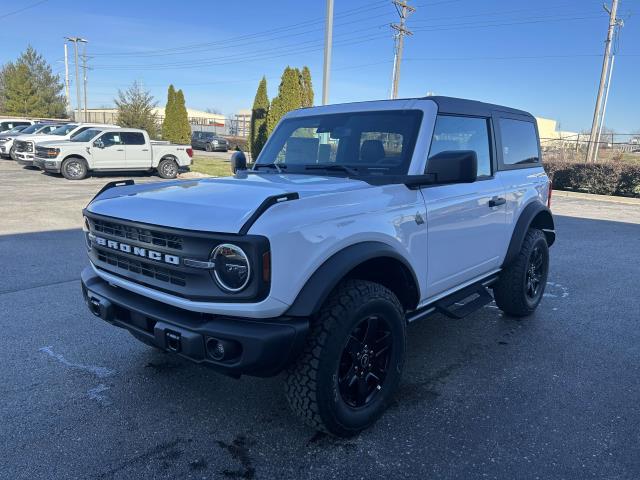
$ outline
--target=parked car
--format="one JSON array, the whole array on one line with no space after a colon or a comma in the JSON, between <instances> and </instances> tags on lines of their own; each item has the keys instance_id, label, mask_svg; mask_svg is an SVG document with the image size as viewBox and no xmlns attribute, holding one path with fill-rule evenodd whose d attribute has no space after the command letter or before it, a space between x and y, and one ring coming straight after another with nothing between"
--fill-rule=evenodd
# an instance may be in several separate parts
<instances>
[{"instance_id":1,"label":"parked car","mask_svg":"<svg viewBox=\"0 0 640 480\"><path fill-rule=\"evenodd\" d=\"M161 178L175 178L181 169L185 169L191 164L192 148L188 145L178 145L165 142L151 142L146 131L137 129L95 127L88 129L68 141L54 142L47 142L36 147L34 164L47 172L60 173L69 180L79 180L84 178L92 171L148 171L155 170Z\"/></svg>"},{"instance_id":2,"label":"parked car","mask_svg":"<svg viewBox=\"0 0 640 480\"><path fill-rule=\"evenodd\" d=\"M3 118L5 119L0 119L0 133L5 132L12 129L17 126L27 126L36 123L32 120L24 119Z\"/></svg>"},{"instance_id":3,"label":"parked car","mask_svg":"<svg viewBox=\"0 0 640 480\"><path fill-rule=\"evenodd\" d=\"M229 144L226 139L212 132L193 132L191 142L193 149L199 149L209 151L207 152L218 151L227 152L229 148Z\"/></svg>"},{"instance_id":4,"label":"parked car","mask_svg":"<svg viewBox=\"0 0 640 480\"><path fill-rule=\"evenodd\" d=\"M24 158L18 162L24 165L38 167L34 164L33 160L35 156L35 150L38 145L44 144L50 141L58 142L72 139L76 136L85 131L92 128L120 128L116 125L91 123L68 123L59 126L48 134L39 134L31 140L30 140L33 144L24 155Z\"/></svg>"},{"instance_id":5,"label":"parked car","mask_svg":"<svg viewBox=\"0 0 640 480\"><path fill-rule=\"evenodd\" d=\"M13 145L9 153L12 159L24 166L33 167L33 160L35 149L35 143L40 136L49 134L60 126L60 123L55 123L43 122L41 123L36 123L27 127L21 132L19 136L14 139Z\"/></svg>"},{"instance_id":6,"label":"parked car","mask_svg":"<svg viewBox=\"0 0 640 480\"><path fill-rule=\"evenodd\" d=\"M27 125L20 125L8 130L0 133L0 157L10 157L10 152L15 138L20 135L21 132L29 126Z\"/></svg>"},{"instance_id":7,"label":"parked car","mask_svg":"<svg viewBox=\"0 0 640 480\"><path fill-rule=\"evenodd\" d=\"M89 267L81 273L83 295L90 311L113 325L124 328L141 341L232 376L244 374L266 376L286 371L285 392L290 407L312 427L340 436L351 436L375 422L392 400L405 365L408 325L437 312L459 319L495 300L499 309L518 318L532 314L542 299L548 275L549 249L556 237L549 205L552 187L542 165L535 117L521 110L443 96L422 98L322 106L289 112L278 124L250 171L239 170L235 177L137 185L131 180L106 185L84 210ZM243 166L237 152L231 162Z\"/></svg>"}]
</instances>

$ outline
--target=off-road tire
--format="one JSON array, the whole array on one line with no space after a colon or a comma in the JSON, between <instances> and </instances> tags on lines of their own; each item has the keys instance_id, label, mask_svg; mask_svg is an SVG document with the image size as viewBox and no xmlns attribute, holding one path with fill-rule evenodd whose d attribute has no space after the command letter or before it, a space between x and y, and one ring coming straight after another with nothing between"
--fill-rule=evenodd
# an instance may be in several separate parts
<instances>
[{"instance_id":1,"label":"off-road tire","mask_svg":"<svg viewBox=\"0 0 640 480\"><path fill-rule=\"evenodd\" d=\"M86 161L81 158L74 157L66 159L62 163L61 168L61 172L64 177L69 180L81 180L87 177L88 171L88 167Z\"/></svg>"},{"instance_id":2,"label":"off-road tire","mask_svg":"<svg viewBox=\"0 0 640 480\"><path fill-rule=\"evenodd\" d=\"M391 291L379 284L369 281L349 280L342 283L330 296L318 314L313 318L305 347L301 357L286 371L285 394L291 409L311 427L341 437L352 436L371 425L383 414L399 385L404 364L406 344L406 326L403 309L397 298ZM355 328L366 319L373 316L382 318L391 333L389 362L384 381L369 403L359 407L350 407L343 398L338 382L339 369L342 356Z\"/></svg>"},{"instance_id":3,"label":"off-road tire","mask_svg":"<svg viewBox=\"0 0 640 480\"><path fill-rule=\"evenodd\" d=\"M493 287L494 298L497 306L507 314L516 317L523 317L533 313L542 299L548 276L549 264L549 252L545 234L539 229L529 229L524 239L522 247L515 260L500 273L499 279ZM533 252L537 247L542 255L543 270L541 274L539 289L533 298L527 295L527 275Z\"/></svg>"},{"instance_id":4,"label":"off-road tire","mask_svg":"<svg viewBox=\"0 0 640 480\"><path fill-rule=\"evenodd\" d=\"M178 166L175 160L166 158L160 161L157 168L157 172L160 177L164 179L175 179L178 174Z\"/></svg>"}]
</instances>

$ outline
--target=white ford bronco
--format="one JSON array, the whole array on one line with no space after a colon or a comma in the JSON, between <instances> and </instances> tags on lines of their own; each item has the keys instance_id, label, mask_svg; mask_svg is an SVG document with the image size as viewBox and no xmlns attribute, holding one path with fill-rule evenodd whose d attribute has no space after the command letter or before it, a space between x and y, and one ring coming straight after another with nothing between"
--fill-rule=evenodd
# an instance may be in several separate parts
<instances>
[{"instance_id":1,"label":"white ford bronco","mask_svg":"<svg viewBox=\"0 0 640 480\"><path fill-rule=\"evenodd\" d=\"M52 173L60 173L69 180L82 180L92 171L156 171L160 177L168 179L175 178L181 169L186 169L191 163L193 151L190 145L178 145L167 142L151 142L147 131L139 129L94 126L67 140L59 141L49 141L36 145L33 165Z\"/></svg>"},{"instance_id":2,"label":"white ford bronco","mask_svg":"<svg viewBox=\"0 0 640 480\"><path fill-rule=\"evenodd\" d=\"M383 412L399 384L405 361L405 341L409 324L437 312L459 319L494 300L499 308L511 316L531 315L541 301L547 279L550 245L555 241L554 222L549 209L550 183L542 167L536 121L526 112L478 102L444 97L421 98L314 107L290 112L282 119L250 170L243 170L241 155L236 154L237 173L229 178L176 181L138 185L130 180L106 185L84 210L86 241L90 264L82 273L82 290L90 312L112 324L126 329L143 342L234 376L244 374L266 376L286 371L286 397L292 409L310 425L338 436L350 436L372 424Z\"/></svg>"}]
</instances>

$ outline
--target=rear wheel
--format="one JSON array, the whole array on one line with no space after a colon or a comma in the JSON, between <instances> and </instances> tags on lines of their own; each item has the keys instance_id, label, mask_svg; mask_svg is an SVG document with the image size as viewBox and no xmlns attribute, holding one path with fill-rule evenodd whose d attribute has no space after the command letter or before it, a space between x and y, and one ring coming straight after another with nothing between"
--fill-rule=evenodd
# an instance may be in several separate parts
<instances>
[{"instance_id":1,"label":"rear wheel","mask_svg":"<svg viewBox=\"0 0 640 480\"><path fill-rule=\"evenodd\" d=\"M298 362L288 369L286 381L286 397L293 411L312 427L342 437L351 436L373 424L384 412L398 387L404 363L406 339L404 313L399 301L393 293L381 285L367 281L350 280L342 284L330 297L313 322L304 352Z\"/></svg>"},{"instance_id":2,"label":"rear wheel","mask_svg":"<svg viewBox=\"0 0 640 480\"><path fill-rule=\"evenodd\" d=\"M87 164L84 159L78 158L70 158L63 161L61 168L61 172L63 176L67 179L72 180L79 180L83 179L87 176L88 170Z\"/></svg>"},{"instance_id":3,"label":"rear wheel","mask_svg":"<svg viewBox=\"0 0 640 480\"><path fill-rule=\"evenodd\" d=\"M161 178L168 179L173 179L177 177L178 171L178 166L174 159L164 159L160 161L160 162L157 168L158 174Z\"/></svg>"},{"instance_id":4,"label":"rear wheel","mask_svg":"<svg viewBox=\"0 0 640 480\"><path fill-rule=\"evenodd\" d=\"M529 229L517 258L500 274L500 278L493 288L495 300L498 307L511 316L521 317L529 315L535 311L543 296L548 276L549 262L549 253L546 238L543 232L537 229Z\"/></svg>"}]
</instances>

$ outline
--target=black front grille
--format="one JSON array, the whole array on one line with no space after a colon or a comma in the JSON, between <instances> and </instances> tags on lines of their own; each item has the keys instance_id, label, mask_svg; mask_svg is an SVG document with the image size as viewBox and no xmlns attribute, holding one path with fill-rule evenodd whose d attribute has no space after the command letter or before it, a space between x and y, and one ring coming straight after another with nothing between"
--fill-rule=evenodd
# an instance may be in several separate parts
<instances>
[{"instance_id":1,"label":"black front grille","mask_svg":"<svg viewBox=\"0 0 640 480\"><path fill-rule=\"evenodd\" d=\"M124 256L100 249L96 249L98 259L103 262L113 266L163 282L180 286L186 286L186 280L185 276L179 273L147 262L131 259Z\"/></svg>"},{"instance_id":2,"label":"black front grille","mask_svg":"<svg viewBox=\"0 0 640 480\"><path fill-rule=\"evenodd\" d=\"M15 143L16 151L21 152L32 152L33 150L33 144L32 142L22 141L16 141Z\"/></svg>"},{"instance_id":3,"label":"black front grille","mask_svg":"<svg viewBox=\"0 0 640 480\"><path fill-rule=\"evenodd\" d=\"M96 232L100 232L106 235L118 237L142 243L175 250L183 250L183 239L179 236L165 233L144 228L129 226L99 219L92 219L93 228Z\"/></svg>"},{"instance_id":4,"label":"black front grille","mask_svg":"<svg viewBox=\"0 0 640 480\"><path fill-rule=\"evenodd\" d=\"M48 153L49 149L45 147L43 147L37 146L35 150L36 156L38 157L45 158L49 158Z\"/></svg>"}]
</instances>

